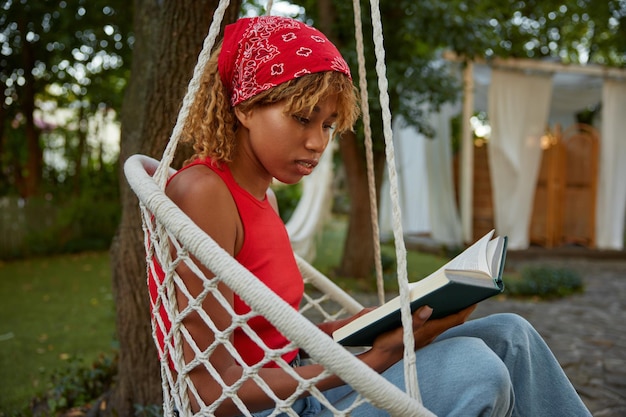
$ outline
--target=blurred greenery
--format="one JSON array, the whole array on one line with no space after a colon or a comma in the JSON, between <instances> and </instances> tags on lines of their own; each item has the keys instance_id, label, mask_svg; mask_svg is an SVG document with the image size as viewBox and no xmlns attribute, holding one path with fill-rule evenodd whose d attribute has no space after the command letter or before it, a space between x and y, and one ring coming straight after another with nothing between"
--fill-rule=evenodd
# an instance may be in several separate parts
<instances>
[{"instance_id":1,"label":"blurred greenery","mask_svg":"<svg viewBox=\"0 0 626 417\"><path fill-rule=\"evenodd\" d=\"M84 173L86 183L80 194L75 195L66 190L61 189L53 193L47 193L41 197L34 197L24 200L14 197L4 197L0 225L0 260L7 260L64 253L75 253L108 249L118 226L122 212L119 195L119 184L116 172L118 164L110 164L98 171Z\"/></svg>"},{"instance_id":2,"label":"blurred greenery","mask_svg":"<svg viewBox=\"0 0 626 417\"><path fill-rule=\"evenodd\" d=\"M349 277L343 277L338 275L335 270L341 260L347 227L347 215L334 215L326 224L319 239L317 247L317 255L313 265L325 275L329 277L346 291L376 291L376 283L374 271L374 266L372 266L372 278L368 280L355 280ZM413 251L407 251L407 271L409 281L416 281L427 276L444 264L449 259L445 257L432 254ZM381 245L381 255L383 267L383 276L386 291L396 292L398 288L397 280L395 247L389 243Z\"/></svg>"},{"instance_id":3,"label":"blurred greenery","mask_svg":"<svg viewBox=\"0 0 626 417\"><path fill-rule=\"evenodd\" d=\"M282 184L275 184L271 186L275 194L279 208L281 218L285 223L289 220L296 208L302 194L302 183L300 182L292 185Z\"/></svg>"},{"instance_id":4,"label":"blurred greenery","mask_svg":"<svg viewBox=\"0 0 626 417\"><path fill-rule=\"evenodd\" d=\"M559 298L582 292L584 288L582 277L578 271L569 268L546 265L535 265L524 267L506 282L507 295L513 296L530 297L537 297L545 299Z\"/></svg>"},{"instance_id":5,"label":"blurred greenery","mask_svg":"<svg viewBox=\"0 0 626 417\"><path fill-rule=\"evenodd\" d=\"M108 391L113 384L117 373L117 355L101 355L98 359L87 365L81 358L72 357L68 361L67 366L54 372L51 377L50 388L41 396L34 400L33 414L54 416L65 413L68 409L85 408L91 408L93 400L98 398Z\"/></svg>"},{"instance_id":6,"label":"blurred greenery","mask_svg":"<svg viewBox=\"0 0 626 417\"><path fill-rule=\"evenodd\" d=\"M44 1L27 0L13 1L0 1L0 68L0 84L3 88L0 116L0 132L2 147L0 154L0 195L17 195L28 198L50 192L57 194L60 188L70 189L73 194L79 194L84 186L98 188L97 184L85 184L106 165L118 157L107 147L114 138L108 129L119 117L125 88L130 74L131 54L135 39L132 28L133 4L122 0L66 0Z\"/></svg>"}]
</instances>

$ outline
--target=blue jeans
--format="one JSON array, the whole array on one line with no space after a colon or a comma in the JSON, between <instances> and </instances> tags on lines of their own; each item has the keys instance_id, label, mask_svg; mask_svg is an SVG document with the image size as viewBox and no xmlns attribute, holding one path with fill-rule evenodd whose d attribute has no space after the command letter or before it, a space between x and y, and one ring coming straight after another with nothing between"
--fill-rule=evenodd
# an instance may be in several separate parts
<instances>
[{"instance_id":1,"label":"blue jeans","mask_svg":"<svg viewBox=\"0 0 626 417\"><path fill-rule=\"evenodd\" d=\"M526 320L514 314L498 314L481 319L473 320L445 332L431 344L417 351L416 356L420 390L424 406L438 416L539 416L543 417L556 416L581 417L591 416L542 338ZM352 403L357 393L346 385L323 392L339 410ZM312 397L297 401L299 416L327 417L333 414L328 410L320 410L320 403ZM404 391L403 362L398 362L381 375ZM389 416L386 412L364 403L350 415L356 417ZM269 412L253 414L260 417L270 414Z\"/></svg>"}]
</instances>

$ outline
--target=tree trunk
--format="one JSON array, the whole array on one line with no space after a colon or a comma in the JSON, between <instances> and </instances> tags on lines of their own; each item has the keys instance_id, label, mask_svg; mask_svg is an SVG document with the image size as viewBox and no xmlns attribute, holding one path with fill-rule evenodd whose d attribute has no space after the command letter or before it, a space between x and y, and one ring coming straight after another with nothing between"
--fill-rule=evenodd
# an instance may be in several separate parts
<instances>
[{"instance_id":1,"label":"tree trunk","mask_svg":"<svg viewBox=\"0 0 626 417\"><path fill-rule=\"evenodd\" d=\"M6 151L5 150L5 144L6 140L5 135L5 125L7 116L7 112L5 106L0 106L0 155L4 155ZM9 182L6 173L5 168L0 167L0 189L4 189ZM0 164L4 161L0 158Z\"/></svg>"},{"instance_id":2,"label":"tree trunk","mask_svg":"<svg viewBox=\"0 0 626 417\"><path fill-rule=\"evenodd\" d=\"M120 158L122 164L132 154L140 153L160 158L174 126L180 105L219 0L181 0L175 1L149 0L135 0L133 4L136 42L134 47L130 81L124 98ZM117 312L117 334L119 342L119 355L118 378L108 409L112 415L132 416L134 404L162 404L160 373L157 352L152 341L143 239L137 199L129 188L122 171L120 178L121 186L122 220L111 248L114 296ZM232 22L238 15L241 1L233 1L223 23Z\"/></svg>"},{"instance_id":3,"label":"tree trunk","mask_svg":"<svg viewBox=\"0 0 626 417\"><path fill-rule=\"evenodd\" d=\"M22 48L22 56L24 72L24 98L21 107L25 117L25 134L27 146L27 158L23 175L24 182L20 193L25 199L34 195L39 191L43 169L43 152L39 140L39 132L34 123L35 97L35 79L32 71L35 65L35 58L32 43L25 41ZM18 19L20 33L27 33L28 31L24 19Z\"/></svg>"},{"instance_id":4,"label":"tree trunk","mask_svg":"<svg viewBox=\"0 0 626 417\"><path fill-rule=\"evenodd\" d=\"M366 161L364 153L364 147L360 146L354 133L346 134L339 140L340 146L340 152L346 176L350 201L350 208L348 229L344 246L343 255L338 273L342 276L364 279L371 277L374 266L374 238L372 228L369 189ZM375 182L377 201L380 190L384 161L384 153L375 151L373 156L375 168Z\"/></svg>"},{"instance_id":5,"label":"tree trunk","mask_svg":"<svg viewBox=\"0 0 626 417\"><path fill-rule=\"evenodd\" d=\"M78 145L76 150L75 161L74 159L75 166L72 191L75 196L79 196L81 192L81 188L83 171L83 159L87 146L87 124L88 122L85 116L85 108L81 103L78 116L78 128L77 132L78 140Z\"/></svg>"},{"instance_id":6,"label":"tree trunk","mask_svg":"<svg viewBox=\"0 0 626 417\"><path fill-rule=\"evenodd\" d=\"M364 150L355 134L351 132L344 135L339 142L343 166L345 170L350 200L350 209L349 222L342 259L337 273L343 276L361 279L365 279L371 276L374 268L374 238L372 230L369 190L366 162ZM337 12L332 0L320 0L316 2L318 18L317 27L324 33L340 48L343 46L339 35L336 31L336 24ZM379 195L384 165L384 152L374 151L375 179L376 195ZM357 68L351 68L353 77L357 77Z\"/></svg>"}]
</instances>

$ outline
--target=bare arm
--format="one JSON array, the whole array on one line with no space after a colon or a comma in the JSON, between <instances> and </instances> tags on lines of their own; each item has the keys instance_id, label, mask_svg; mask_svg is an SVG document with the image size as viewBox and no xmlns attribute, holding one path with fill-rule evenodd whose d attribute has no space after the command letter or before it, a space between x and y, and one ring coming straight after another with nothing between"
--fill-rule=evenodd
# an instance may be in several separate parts
<instances>
[{"instance_id":1,"label":"bare arm","mask_svg":"<svg viewBox=\"0 0 626 417\"><path fill-rule=\"evenodd\" d=\"M167 187L167 194L199 227L207 233L232 256L238 252L243 242L243 228L234 202L227 187L215 173L205 167L200 166L190 168L178 174ZM240 379L243 370L224 347L220 344L208 359L226 385L231 385ZM218 399L222 389L220 385L209 373L204 366L198 366L191 372L190 376L204 403L209 404ZM298 383L279 368L263 368L258 373L279 397L286 398L297 390ZM184 324L200 350L205 350L215 341L215 335L196 312L184 318ZM250 410L261 410L273 407L274 403L254 381L248 381L237 391L238 395ZM203 302L202 307L208 314L219 330L227 329L231 322L231 316L213 295L209 294ZM203 288L203 282L186 265L180 265L177 271L192 296L198 296ZM305 378L311 378L320 374L324 370L319 364L297 368L296 371ZM220 416L239 415L239 411L231 401L225 401L216 414ZM233 305L234 295L227 286L221 284L217 287L229 304ZM319 383L320 388L325 389L341 384L337 378L330 378ZM194 357L194 353L188 343L183 343L183 351L186 362L190 362ZM178 290L177 299L180 311L188 305L188 299ZM209 270L196 261L207 278L214 276ZM199 406L190 395L193 410L197 411Z\"/></svg>"}]
</instances>

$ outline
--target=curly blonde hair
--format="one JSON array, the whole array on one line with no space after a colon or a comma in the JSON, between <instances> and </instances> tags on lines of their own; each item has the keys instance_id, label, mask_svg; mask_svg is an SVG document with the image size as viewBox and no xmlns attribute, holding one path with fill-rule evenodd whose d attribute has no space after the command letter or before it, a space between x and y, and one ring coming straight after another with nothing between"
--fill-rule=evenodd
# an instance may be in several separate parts
<instances>
[{"instance_id":1,"label":"curly blonde hair","mask_svg":"<svg viewBox=\"0 0 626 417\"><path fill-rule=\"evenodd\" d=\"M182 139L193 144L194 154L190 160L201 158L209 158L218 163L231 162L236 144L235 136L238 123L226 89L221 80L217 64L221 46L220 44L211 56L200 82L200 87L192 105L183 130ZM335 125L335 134L339 135L344 132L352 129L359 115L358 96L352 81L344 74L336 71L327 71L296 78L262 92L237 105L244 113L255 107L272 104L285 100L284 114L309 114L319 102L332 95L337 95L337 117Z\"/></svg>"}]
</instances>

